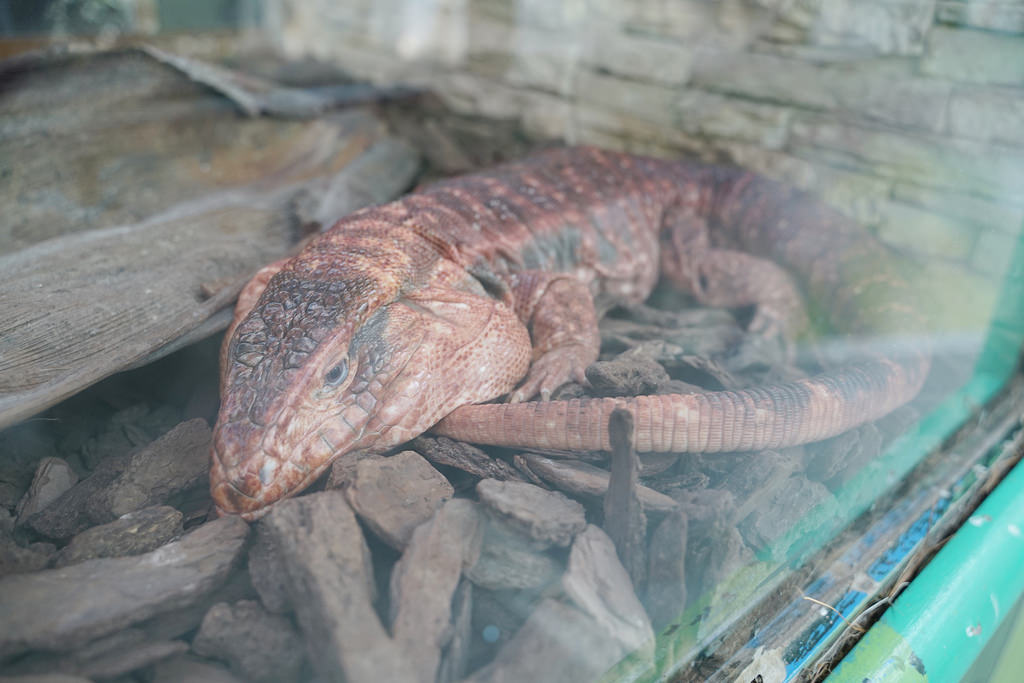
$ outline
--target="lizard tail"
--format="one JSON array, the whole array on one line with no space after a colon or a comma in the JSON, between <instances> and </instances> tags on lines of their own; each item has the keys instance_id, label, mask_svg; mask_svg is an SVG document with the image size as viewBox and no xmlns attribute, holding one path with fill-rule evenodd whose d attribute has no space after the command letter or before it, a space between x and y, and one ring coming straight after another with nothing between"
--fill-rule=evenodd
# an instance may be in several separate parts
<instances>
[{"instance_id":1,"label":"lizard tail","mask_svg":"<svg viewBox=\"0 0 1024 683\"><path fill-rule=\"evenodd\" d=\"M825 439L886 415L913 398L919 391L930 368L929 354L922 353L899 361L883 358L872 359L844 366L836 371L797 381L742 390L641 396L633 398L603 398L509 404L470 405L458 408L433 428L434 433L474 443L554 450L610 450L608 420L615 408L626 408L634 414L636 449L641 452L721 452L757 450L798 445Z\"/></svg>"}]
</instances>

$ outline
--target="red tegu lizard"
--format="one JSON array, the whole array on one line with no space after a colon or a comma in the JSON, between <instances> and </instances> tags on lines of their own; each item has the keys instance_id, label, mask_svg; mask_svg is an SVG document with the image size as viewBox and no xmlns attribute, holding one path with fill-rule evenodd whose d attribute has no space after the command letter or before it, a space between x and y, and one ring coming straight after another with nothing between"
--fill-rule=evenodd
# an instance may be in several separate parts
<instances>
[{"instance_id":1,"label":"red tegu lizard","mask_svg":"<svg viewBox=\"0 0 1024 683\"><path fill-rule=\"evenodd\" d=\"M212 495L221 511L255 519L272 503L307 487L338 455L357 449L386 450L427 431L484 444L577 450L608 449L607 421L615 406L629 407L635 416L637 450L672 452L742 451L795 445L823 439L884 415L916 396L929 370L929 354L923 349L896 358L874 353L832 372L789 383L736 391L522 403L538 394L543 399L567 380L584 381L584 369L599 356L598 318L612 306L644 301L660 274L710 306L758 305L752 325L789 334L802 323L797 281L844 332L889 336L919 329L921 324L891 255L861 227L807 195L739 169L645 158L587 148L553 150L485 172L441 182L390 204L365 209L344 218L294 257L265 267L244 290L222 350L222 404L215 432L211 477ZM509 403L471 406L509 393Z\"/></svg>"}]
</instances>

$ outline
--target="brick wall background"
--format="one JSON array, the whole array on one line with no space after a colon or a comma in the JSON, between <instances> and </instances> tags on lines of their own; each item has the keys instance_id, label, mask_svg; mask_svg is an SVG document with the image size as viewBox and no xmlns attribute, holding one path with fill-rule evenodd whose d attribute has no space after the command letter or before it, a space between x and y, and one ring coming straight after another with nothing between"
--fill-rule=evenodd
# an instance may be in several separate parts
<instances>
[{"instance_id":1,"label":"brick wall background","mask_svg":"<svg viewBox=\"0 0 1024 683\"><path fill-rule=\"evenodd\" d=\"M921 280L934 295L930 304L949 329L984 328L999 283L1010 262L1024 218L1024 0L507 0L267 0L266 21L277 46L288 55L333 61L359 77L382 83L405 82L430 87L457 111L519 120L530 135L664 155L688 154L740 164L813 191L919 261Z\"/></svg>"}]
</instances>

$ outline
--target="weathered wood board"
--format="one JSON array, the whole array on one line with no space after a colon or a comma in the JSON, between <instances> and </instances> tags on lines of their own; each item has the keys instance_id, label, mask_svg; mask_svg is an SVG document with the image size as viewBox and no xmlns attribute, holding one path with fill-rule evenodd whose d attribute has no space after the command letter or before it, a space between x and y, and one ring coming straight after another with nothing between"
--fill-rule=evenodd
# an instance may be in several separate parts
<instances>
[{"instance_id":1,"label":"weathered wood board","mask_svg":"<svg viewBox=\"0 0 1024 683\"><path fill-rule=\"evenodd\" d=\"M287 254L303 236L366 204L386 201L409 185L418 163L414 151L386 133L385 126L367 111L355 110L301 122L242 117L228 99L143 55L131 52L41 61L6 69L0 91L0 318L0 428L31 415L114 372L137 363L196 330L209 333L226 323L226 317L210 318L229 305L246 278L261 265Z\"/></svg>"}]
</instances>

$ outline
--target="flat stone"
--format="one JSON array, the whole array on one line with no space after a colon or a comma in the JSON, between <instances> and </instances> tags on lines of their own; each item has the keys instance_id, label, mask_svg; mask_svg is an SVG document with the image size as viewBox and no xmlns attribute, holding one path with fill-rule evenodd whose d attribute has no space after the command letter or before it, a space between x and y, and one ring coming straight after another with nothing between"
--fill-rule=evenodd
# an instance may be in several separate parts
<instances>
[{"instance_id":1,"label":"flat stone","mask_svg":"<svg viewBox=\"0 0 1024 683\"><path fill-rule=\"evenodd\" d=\"M1019 88L961 86L954 90L949 107L949 131L953 136L1014 145L1024 145L1024 95Z\"/></svg>"},{"instance_id":2,"label":"flat stone","mask_svg":"<svg viewBox=\"0 0 1024 683\"><path fill-rule=\"evenodd\" d=\"M648 580L644 599L653 628L660 630L680 617L685 607L687 594L686 585L686 566L685 561L688 531L688 519L682 511L676 511L666 517L655 529L651 537L648 562Z\"/></svg>"},{"instance_id":3,"label":"flat stone","mask_svg":"<svg viewBox=\"0 0 1024 683\"><path fill-rule=\"evenodd\" d=\"M60 673L107 680L133 672L168 657L186 652L189 644L179 640L167 641L150 639L141 630L129 628L90 643L75 651L65 654L55 654L51 652L29 654L10 666L10 673L29 674Z\"/></svg>"},{"instance_id":4,"label":"flat stone","mask_svg":"<svg viewBox=\"0 0 1024 683\"><path fill-rule=\"evenodd\" d=\"M33 674L21 676L0 676L0 683L93 683L90 679L75 675L53 673L49 674Z\"/></svg>"},{"instance_id":5,"label":"flat stone","mask_svg":"<svg viewBox=\"0 0 1024 683\"><path fill-rule=\"evenodd\" d=\"M223 667L212 662L189 655L179 655L164 660L154 665L152 669L153 677L151 683L242 683L242 680L233 675Z\"/></svg>"},{"instance_id":6,"label":"flat stone","mask_svg":"<svg viewBox=\"0 0 1024 683\"><path fill-rule=\"evenodd\" d=\"M604 71L634 79L672 86L681 86L687 82L690 76L693 56L690 48L679 42L652 37L632 35L618 31L605 33L593 32L587 36L588 40L582 55L584 61Z\"/></svg>"},{"instance_id":7,"label":"flat stone","mask_svg":"<svg viewBox=\"0 0 1024 683\"><path fill-rule=\"evenodd\" d=\"M438 670L437 683L453 683L464 678L468 670L469 659L471 652L472 634L473 583L462 579L452 599L451 637L442 654L442 658Z\"/></svg>"},{"instance_id":8,"label":"flat stone","mask_svg":"<svg viewBox=\"0 0 1024 683\"><path fill-rule=\"evenodd\" d=\"M779 488L783 486L797 468L802 466L799 453L766 450L737 456L736 464L723 478L718 488L730 493L737 506L734 519L743 519L750 511L763 507Z\"/></svg>"},{"instance_id":9,"label":"flat stone","mask_svg":"<svg viewBox=\"0 0 1024 683\"><path fill-rule=\"evenodd\" d=\"M975 30L936 26L928 33L926 53L918 65L922 73L956 81L1019 86L1024 83L1024 42L1015 36Z\"/></svg>"},{"instance_id":10,"label":"flat stone","mask_svg":"<svg viewBox=\"0 0 1024 683\"><path fill-rule=\"evenodd\" d=\"M716 518L707 523L693 524L691 519L686 554L686 590L690 596L700 596L713 589L740 569L754 561L753 553L745 544L735 524Z\"/></svg>"},{"instance_id":11,"label":"flat stone","mask_svg":"<svg viewBox=\"0 0 1024 683\"><path fill-rule=\"evenodd\" d=\"M90 559L108 557L118 557L136 555L152 551L183 533L181 512L168 506L156 506L123 515L115 521L88 529L75 536L68 545L59 552L54 566L58 568Z\"/></svg>"},{"instance_id":12,"label":"flat stone","mask_svg":"<svg viewBox=\"0 0 1024 683\"><path fill-rule=\"evenodd\" d=\"M464 569L478 556L484 518L475 502L464 499L454 499L445 503L432 519L417 528L391 576L392 633L395 642L411 665L420 681L427 683L434 681L441 658L441 651L451 634L451 615L452 599Z\"/></svg>"},{"instance_id":13,"label":"flat stone","mask_svg":"<svg viewBox=\"0 0 1024 683\"><path fill-rule=\"evenodd\" d=\"M19 545L7 531L0 531L0 577L37 571L46 567L49 563L50 558L55 551L55 547L50 544L42 544L38 543L25 547Z\"/></svg>"},{"instance_id":14,"label":"flat stone","mask_svg":"<svg viewBox=\"0 0 1024 683\"><path fill-rule=\"evenodd\" d=\"M29 488L20 501L16 511L19 524L48 506L76 484L78 480L78 476L67 462L60 458L50 457L42 460L37 467L35 475Z\"/></svg>"},{"instance_id":15,"label":"flat stone","mask_svg":"<svg viewBox=\"0 0 1024 683\"><path fill-rule=\"evenodd\" d=\"M941 22L975 28L1014 33L1024 33L1024 4L1006 0L939 0L936 4L936 18Z\"/></svg>"},{"instance_id":16,"label":"flat stone","mask_svg":"<svg viewBox=\"0 0 1024 683\"><path fill-rule=\"evenodd\" d=\"M676 123L675 109L679 95L677 89L623 78L591 71L581 71L576 77L575 91L582 102L618 113L636 117L643 121L661 126L670 127Z\"/></svg>"},{"instance_id":17,"label":"flat stone","mask_svg":"<svg viewBox=\"0 0 1024 683\"><path fill-rule=\"evenodd\" d=\"M344 680L354 683L385 680L400 682L416 680L410 664L382 626L374 607L373 573L369 551L355 516L341 491L331 490L286 500L276 504L261 522L285 567L288 593L308 649L309 662L323 680Z\"/></svg>"},{"instance_id":18,"label":"flat stone","mask_svg":"<svg viewBox=\"0 0 1024 683\"><path fill-rule=\"evenodd\" d=\"M209 469L209 457L212 433L204 418L196 418L180 424L149 445L132 454L120 475L107 487L96 495L88 507L89 516L98 523L108 522L129 512L165 503L175 495L205 484Z\"/></svg>"},{"instance_id":19,"label":"flat stone","mask_svg":"<svg viewBox=\"0 0 1024 683\"><path fill-rule=\"evenodd\" d=\"M252 600L257 597L249 581L248 572L241 568L233 571L225 582L207 595L200 601L187 606L159 614L137 624L134 628L141 630L152 640L164 640L190 637L199 627L210 605L222 602L232 603L241 600Z\"/></svg>"},{"instance_id":20,"label":"flat stone","mask_svg":"<svg viewBox=\"0 0 1024 683\"><path fill-rule=\"evenodd\" d=\"M467 678L465 683L475 683L517 681L558 681L562 683L589 683L600 678L603 673L627 654L620 644L593 623L593 616L550 597L542 601L510 640L503 645L493 661Z\"/></svg>"},{"instance_id":21,"label":"flat stone","mask_svg":"<svg viewBox=\"0 0 1024 683\"><path fill-rule=\"evenodd\" d=\"M270 614L257 602L245 600L233 604L217 603L209 609L192 644L193 651L197 654L226 661L244 679L257 682L286 681L299 680L304 661L302 643L290 620L282 616Z\"/></svg>"},{"instance_id":22,"label":"flat stone","mask_svg":"<svg viewBox=\"0 0 1024 683\"><path fill-rule=\"evenodd\" d=\"M283 614L290 611L291 607L287 592L288 577L277 546L271 538L265 525L257 525L256 541L251 546L248 556L248 568L251 582L263 605L270 613Z\"/></svg>"},{"instance_id":23,"label":"flat stone","mask_svg":"<svg viewBox=\"0 0 1024 683\"><path fill-rule=\"evenodd\" d=\"M659 363L647 358L637 357L620 357L609 361L598 361L588 366L585 371L587 380L599 396L637 396L657 393L660 387L671 380L667 372Z\"/></svg>"},{"instance_id":24,"label":"flat stone","mask_svg":"<svg viewBox=\"0 0 1024 683\"><path fill-rule=\"evenodd\" d=\"M560 493L522 482L486 479L479 482L476 489L481 502L496 513L511 526L543 545L567 546L577 534L585 528L586 522L583 506Z\"/></svg>"},{"instance_id":25,"label":"flat stone","mask_svg":"<svg viewBox=\"0 0 1024 683\"><path fill-rule=\"evenodd\" d=\"M562 578L562 586L567 596L593 620L593 624L617 644L624 653L653 645L654 634L645 610L637 598L629 576L619 560L614 544L604 531L592 524L575 538L569 557L568 566Z\"/></svg>"},{"instance_id":26,"label":"flat stone","mask_svg":"<svg viewBox=\"0 0 1024 683\"><path fill-rule=\"evenodd\" d=\"M478 478L489 478L501 480L513 479L522 481L522 476L506 462L489 456L481 449L467 443L452 440L445 437L427 437L421 436L413 440L409 445L434 465L453 467L466 472Z\"/></svg>"},{"instance_id":27,"label":"flat stone","mask_svg":"<svg viewBox=\"0 0 1024 683\"><path fill-rule=\"evenodd\" d=\"M881 218L877 226L877 233L880 239L889 245L929 256L943 258L949 260L965 260L970 254L977 238L977 231L967 225L913 206L891 201L880 205Z\"/></svg>"},{"instance_id":28,"label":"flat stone","mask_svg":"<svg viewBox=\"0 0 1024 683\"><path fill-rule=\"evenodd\" d=\"M99 522L92 519L86 510L92 501L116 479L127 462L127 455L104 458L88 477L84 478L58 499L44 509L28 518L25 525L46 537L60 540L67 539Z\"/></svg>"},{"instance_id":29,"label":"flat stone","mask_svg":"<svg viewBox=\"0 0 1024 683\"><path fill-rule=\"evenodd\" d=\"M610 471L586 463L570 460L558 460L534 454L526 454L523 458L530 470L547 482L574 495L596 498L603 498L608 491L610 480ZM677 508L677 502L670 497L645 486L637 485L637 495L646 513L662 513L671 511Z\"/></svg>"},{"instance_id":30,"label":"flat stone","mask_svg":"<svg viewBox=\"0 0 1024 683\"><path fill-rule=\"evenodd\" d=\"M415 451L404 451L389 457L371 457L360 460L355 466L355 473L345 491L351 507L374 533L394 548L401 550L409 541L415 529L430 518L439 507L453 495L454 491L448 480Z\"/></svg>"},{"instance_id":31,"label":"flat stone","mask_svg":"<svg viewBox=\"0 0 1024 683\"><path fill-rule=\"evenodd\" d=\"M478 558L466 571L466 577L479 587L492 590L534 589L550 584L559 577L563 568L561 564L546 554L536 549L534 542L518 533L497 520L490 520L484 535Z\"/></svg>"},{"instance_id":32,"label":"flat stone","mask_svg":"<svg viewBox=\"0 0 1024 683\"><path fill-rule=\"evenodd\" d=\"M753 142L766 149L782 149L786 143L788 127L792 114L792 109L779 105L746 101L697 90L684 90L679 95L674 106L676 118L675 127L687 134L700 138L721 139Z\"/></svg>"},{"instance_id":33,"label":"flat stone","mask_svg":"<svg viewBox=\"0 0 1024 683\"><path fill-rule=\"evenodd\" d=\"M806 476L799 474L787 479L778 486L766 500L741 521L737 527L747 544L756 551L764 551L791 532L808 514L814 507L833 500L833 496L822 483L809 481ZM776 556L781 556L786 548L774 548Z\"/></svg>"},{"instance_id":34,"label":"flat stone","mask_svg":"<svg viewBox=\"0 0 1024 683\"><path fill-rule=\"evenodd\" d=\"M58 456L56 441L52 431L41 427L39 421L27 421L0 431L0 482L10 483L19 491L24 491L31 483L40 461L48 457Z\"/></svg>"},{"instance_id":35,"label":"flat stone","mask_svg":"<svg viewBox=\"0 0 1024 683\"><path fill-rule=\"evenodd\" d=\"M779 8L777 18L805 29L802 39L815 45L849 48L866 48L882 54L915 55L922 53L924 38L933 24L935 0L902 0L896 3L885 0L830 0L826 2L806 3L772 3Z\"/></svg>"},{"instance_id":36,"label":"flat stone","mask_svg":"<svg viewBox=\"0 0 1024 683\"><path fill-rule=\"evenodd\" d=\"M914 134L847 124L820 117L802 116L794 119L790 134L792 152L820 163L846 165L879 176L905 182L991 197L1001 201L1024 200L1024 191L1011 180L1024 165L1024 152L1013 148L963 140L950 144L941 144L941 140Z\"/></svg>"},{"instance_id":37,"label":"flat stone","mask_svg":"<svg viewBox=\"0 0 1024 683\"><path fill-rule=\"evenodd\" d=\"M13 484L5 481L0 481L0 509L7 510L15 508L23 495L23 491Z\"/></svg>"},{"instance_id":38,"label":"flat stone","mask_svg":"<svg viewBox=\"0 0 1024 683\"><path fill-rule=\"evenodd\" d=\"M68 650L160 613L187 606L198 600L222 583L241 551L248 533L248 524L237 518L223 518L200 526L178 541L141 556L99 559L68 567L0 578L0 613L4 614L7 627L0 635L0 657L14 655L31 649Z\"/></svg>"},{"instance_id":39,"label":"flat stone","mask_svg":"<svg viewBox=\"0 0 1024 683\"><path fill-rule=\"evenodd\" d=\"M893 186L892 198L907 204L913 204L979 228L983 231L996 231L1015 236L1020 227L1024 222L1024 207L1012 205L999 201L991 201L974 195L948 190L942 190L903 183L897 183Z\"/></svg>"}]
</instances>

